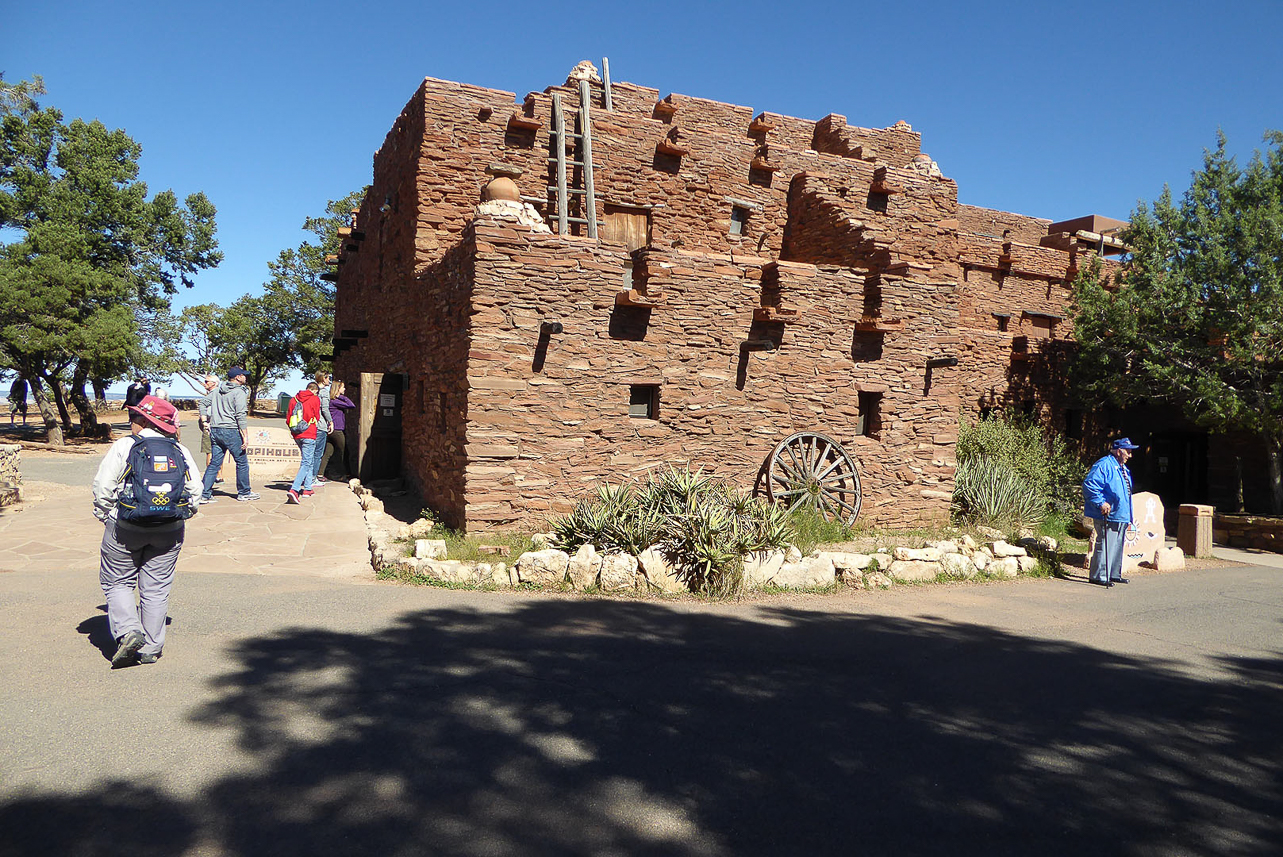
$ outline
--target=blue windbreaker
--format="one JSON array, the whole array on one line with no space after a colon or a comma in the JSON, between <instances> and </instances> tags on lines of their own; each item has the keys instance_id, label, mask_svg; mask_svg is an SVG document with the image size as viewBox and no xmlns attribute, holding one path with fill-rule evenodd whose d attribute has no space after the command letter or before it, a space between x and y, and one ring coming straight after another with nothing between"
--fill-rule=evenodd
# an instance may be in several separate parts
<instances>
[{"instance_id":1,"label":"blue windbreaker","mask_svg":"<svg viewBox=\"0 0 1283 857\"><path fill-rule=\"evenodd\" d=\"M1098 520L1102 518L1100 505L1106 501L1111 505L1108 521L1132 523L1133 519L1130 472L1112 455L1106 455L1092 465L1083 481L1082 488L1084 499L1084 515Z\"/></svg>"}]
</instances>

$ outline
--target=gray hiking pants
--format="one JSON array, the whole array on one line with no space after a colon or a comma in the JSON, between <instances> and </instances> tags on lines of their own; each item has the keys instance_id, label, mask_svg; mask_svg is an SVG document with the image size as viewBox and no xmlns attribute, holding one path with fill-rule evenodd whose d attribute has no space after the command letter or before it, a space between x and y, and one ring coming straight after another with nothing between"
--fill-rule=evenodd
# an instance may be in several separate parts
<instances>
[{"instance_id":1,"label":"gray hiking pants","mask_svg":"<svg viewBox=\"0 0 1283 857\"><path fill-rule=\"evenodd\" d=\"M107 521L100 551L100 583L107 602L109 627L113 638L117 640L124 634L141 629L147 637L141 653L159 653L164 645L169 594L185 531L184 525L156 530L147 530L118 525L114 517ZM135 588L139 603L135 604Z\"/></svg>"}]
</instances>

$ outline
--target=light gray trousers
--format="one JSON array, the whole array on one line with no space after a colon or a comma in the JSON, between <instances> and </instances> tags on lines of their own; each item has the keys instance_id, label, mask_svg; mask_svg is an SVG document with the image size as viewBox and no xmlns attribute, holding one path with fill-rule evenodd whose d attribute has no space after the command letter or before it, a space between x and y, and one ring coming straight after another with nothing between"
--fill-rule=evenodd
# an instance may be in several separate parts
<instances>
[{"instance_id":1,"label":"light gray trousers","mask_svg":"<svg viewBox=\"0 0 1283 857\"><path fill-rule=\"evenodd\" d=\"M159 653L164 645L169 595L179 554L183 543L185 529L183 525L156 530L119 526L115 518L110 518L105 528L100 555L100 583L107 602L109 627L113 638L117 640L124 634L141 629L147 640L140 651L144 653Z\"/></svg>"}]
</instances>

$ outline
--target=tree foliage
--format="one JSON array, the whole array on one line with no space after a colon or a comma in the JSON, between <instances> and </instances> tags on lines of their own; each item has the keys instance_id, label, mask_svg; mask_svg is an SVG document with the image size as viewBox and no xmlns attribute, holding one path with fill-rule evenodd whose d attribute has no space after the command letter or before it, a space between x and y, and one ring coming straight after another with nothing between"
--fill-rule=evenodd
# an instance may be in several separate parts
<instances>
[{"instance_id":1,"label":"tree foliage","mask_svg":"<svg viewBox=\"0 0 1283 857\"><path fill-rule=\"evenodd\" d=\"M63 382L68 378L79 381L81 400L85 378L117 377L150 359L145 332L149 323L168 312L170 298L180 286L191 287L194 273L222 261L215 237L215 208L202 193L190 194L182 204L171 190L161 191L148 200L148 186L138 179L141 146L123 131L80 119L64 122L62 112L35 101L44 91L40 79L11 85L0 79L0 226L17 236L0 247L0 359L28 378L43 380L52 390L64 424L68 423ZM61 432L43 393L35 394L52 442L61 442Z\"/></svg>"},{"instance_id":2,"label":"tree foliage","mask_svg":"<svg viewBox=\"0 0 1283 857\"><path fill-rule=\"evenodd\" d=\"M261 389L285 377L290 369L311 370L327 366L332 349L335 288L321 276L331 269L324 257L339 253L341 240L338 230L349 225L352 210L364 196L364 189L327 203L324 215L306 218L302 228L314 236L289 249L282 250L274 261L268 263L270 278L259 295L245 295L226 307L207 304L188 307L180 317L187 354L186 365L177 371L194 376L213 366L221 370L235 364L245 367L251 397L257 397Z\"/></svg>"},{"instance_id":3,"label":"tree foliage","mask_svg":"<svg viewBox=\"0 0 1283 857\"><path fill-rule=\"evenodd\" d=\"M1080 345L1071 376L1084 400L1124 405L1138 400L1161 400L1180 406L1191 420L1212 430L1249 432L1262 440L1267 452L1274 513L1283 512L1283 133L1268 132L1266 152L1256 152L1245 169L1226 153L1223 134L1178 202L1167 188L1151 207L1141 203L1123 237L1132 249L1116 282L1103 275L1099 263L1083 273L1074 284L1075 336Z\"/></svg>"}]
</instances>

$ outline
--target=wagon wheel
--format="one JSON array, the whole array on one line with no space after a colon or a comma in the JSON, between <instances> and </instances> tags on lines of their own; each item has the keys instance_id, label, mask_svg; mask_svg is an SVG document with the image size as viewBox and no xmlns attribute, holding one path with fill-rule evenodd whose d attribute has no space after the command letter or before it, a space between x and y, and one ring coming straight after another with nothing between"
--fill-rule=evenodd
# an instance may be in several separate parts
<instances>
[{"instance_id":1,"label":"wagon wheel","mask_svg":"<svg viewBox=\"0 0 1283 857\"><path fill-rule=\"evenodd\" d=\"M837 442L821 434L801 431L789 437L775 447L763 467L765 493L768 500L785 504L789 511L811 507L827 520L839 520L849 527L859 514L862 500L861 481L853 460Z\"/></svg>"}]
</instances>

